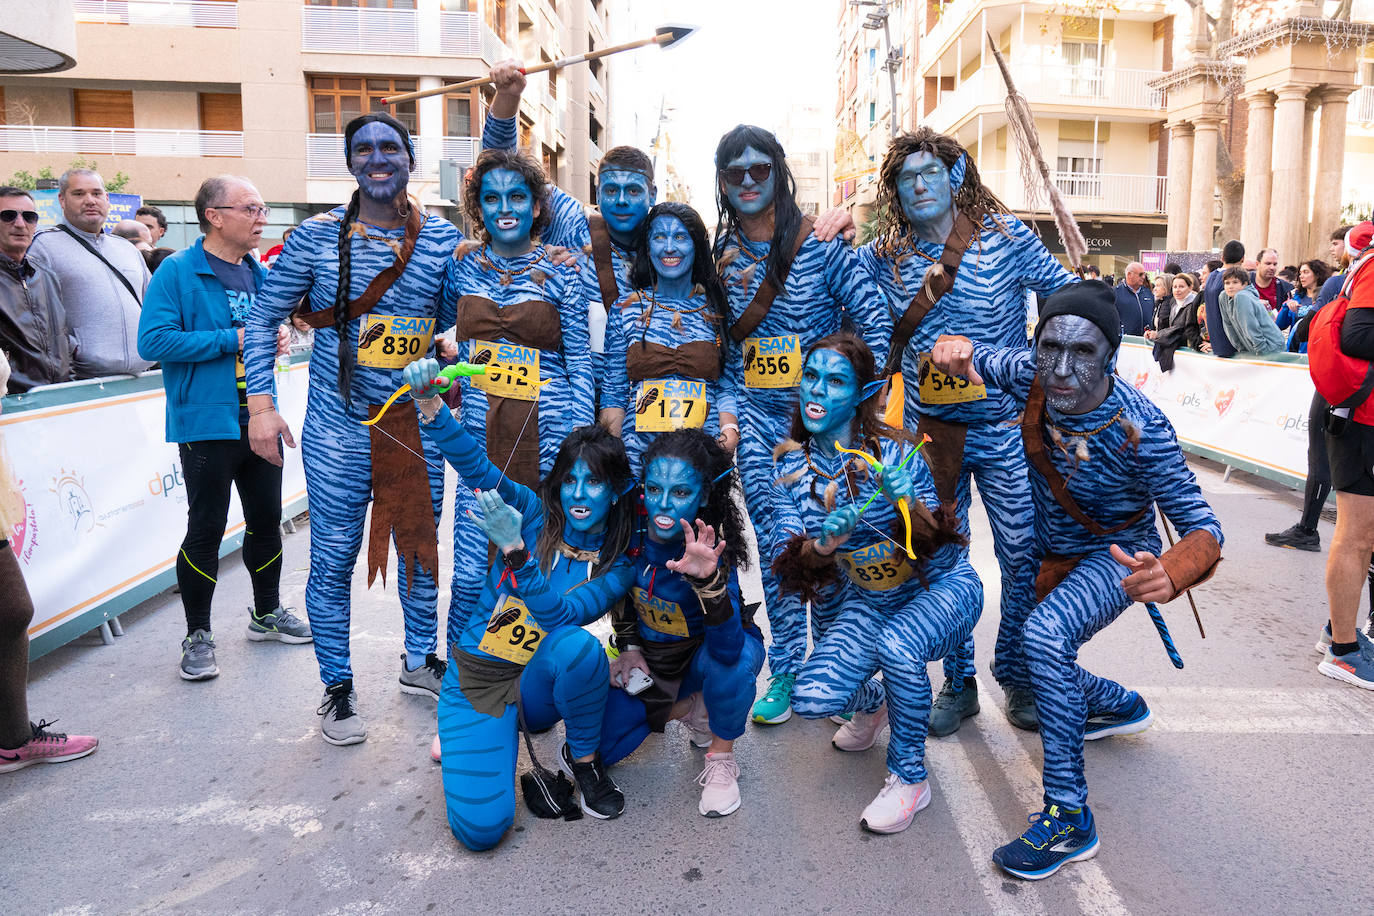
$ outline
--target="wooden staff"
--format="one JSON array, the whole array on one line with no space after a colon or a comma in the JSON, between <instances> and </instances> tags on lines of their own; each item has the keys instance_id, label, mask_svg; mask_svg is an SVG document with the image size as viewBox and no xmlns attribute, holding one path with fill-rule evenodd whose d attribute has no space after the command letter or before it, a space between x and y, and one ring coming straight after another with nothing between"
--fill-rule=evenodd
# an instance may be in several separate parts
<instances>
[{"instance_id":1,"label":"wooden staff","mask_svg":"<svg viewBox=\"0 0 1374 916\"><path fill-rule=\"evenodd\" d=\"M1202 639L1206 639L1206 636L1197 606L1190 590L1186 590L1185 594L1191 607L1196 622ZM1169 524L1161 509L1156 506L1163 529L1171 548L1175 544L1173 535L1170 529Z\"/></svg>"}]
</instances>

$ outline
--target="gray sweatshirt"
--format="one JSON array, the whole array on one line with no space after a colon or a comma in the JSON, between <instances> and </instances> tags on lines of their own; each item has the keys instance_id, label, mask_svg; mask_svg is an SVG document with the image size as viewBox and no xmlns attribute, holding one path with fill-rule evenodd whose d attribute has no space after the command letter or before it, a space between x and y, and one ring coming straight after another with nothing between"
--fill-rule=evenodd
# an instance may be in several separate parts
<instances>
[{"instance_id":1,"label":"gray sweatshirt","mask_svg":"<svg viewBox=\"0 0 1374 916\"><path fill-rule=\"evenodd\" d=\"M141 308L140 303L149 281L149 273L142 254L127 240L104 233L94 235L65 224L88 242L124 275L139 294L139 300L135 300L109 267L64 231L54 228L38 233L26 255L58 275L70 328L78 343L73 357L73 366L77 379L122 374L139 374L153 364L140 358L137 349L137 334Z\"/></svg>"}]
</instances>

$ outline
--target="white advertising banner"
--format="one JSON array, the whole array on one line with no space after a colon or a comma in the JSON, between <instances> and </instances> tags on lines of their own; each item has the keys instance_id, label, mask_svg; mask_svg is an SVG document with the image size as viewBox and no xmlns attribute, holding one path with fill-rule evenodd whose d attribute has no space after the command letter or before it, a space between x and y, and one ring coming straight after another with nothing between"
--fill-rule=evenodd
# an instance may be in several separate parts
<instances>
[{"instance_id":1,"label":"white advertising banner","mask_svg":"<svg viewBox=\"0 0 1374 916\"><path fill-rule=\"evenodd\" d=\"M1155 402L1170 419L1182 444L1211 457L1282 479L1305 480L1307 473L1308 416L1314 389L1306 363L1234 358L1226 359L1180 350L1175 355L1175 369L1165 374L1153 359L1151 346L1123 341L1116 373Z\"/></svg>"},{"instance_id":2,"label":"white advertising banner","mask_svg":"<svg viewBox=\"0 0 1374 916\"><path fill-rule=\"evenodd\" d=\"M32 640L172 569L186 530L187 500L177 445L165 442L165 394L160 384L153 388L0 415L0 432L24 500L23 519L10 537L36 608L29 633ZM301 361L277 372L279 408L297 436L304 416L309 362ZM304 475L298 449L286 449L283 483L283 506L298 503L304 496ZM242 510L236 495L231 501L225 538L239 534L243 528Z\"/></svg>"}]
</instances>

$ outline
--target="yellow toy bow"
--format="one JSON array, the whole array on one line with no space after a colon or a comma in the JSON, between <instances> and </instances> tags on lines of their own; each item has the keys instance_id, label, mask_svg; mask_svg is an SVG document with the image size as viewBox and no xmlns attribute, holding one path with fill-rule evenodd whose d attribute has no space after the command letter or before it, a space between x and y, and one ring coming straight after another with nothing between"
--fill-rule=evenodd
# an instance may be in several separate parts
<instances>
[{"instance_id":1,"label":"yellow toy bow","mask_svg":"<svg viewBox=\"0 0 1374 916\"><path fill-rule=\"evenodd\" d=\"M903 520L905 531L905 541L904 548L910 559L917 560L912 544L913 532L909 506L906 498L902 498L896 503ZM838 451L858 456L870 464L876 474L884 474L885 466L877 457L863 450L843 447L837 440L834 444ZM923 433L921 441L893 471L900 471L931 437ZM881 487L869 497L859 511L860 517L876 497Z\"/></svg>"},{"instance_id":2,"label":"yellow toy bow","mask_svg":"<svg viewBox=\"0 0 1374 916\"><path fill-rule=\"evenodd\" d=\"M440 392L446 392L458 377L470 377L489 374L494 370L500 371L500 364L475 364L460 362L442 369L433 381L438 387ZM362 425L375 425L398 398L412 390L409 384L400 387L385 401L375 417L362 421ZM535 381L531 383L538 388L552 381L552 378Z\"/></svg>"}]
</instances>

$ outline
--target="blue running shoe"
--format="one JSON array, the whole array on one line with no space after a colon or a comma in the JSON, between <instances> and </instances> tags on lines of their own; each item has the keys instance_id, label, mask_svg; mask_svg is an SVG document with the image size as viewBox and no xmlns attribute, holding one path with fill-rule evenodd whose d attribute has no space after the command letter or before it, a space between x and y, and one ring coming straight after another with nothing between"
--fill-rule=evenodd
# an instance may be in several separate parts
<instances>
[{"instance_id":1,"label":"blue running shoe","mask_svg":"<svg viewBox=\"0 0 1374 916\"><path fill-rule=\"evenodd\" d=\"M1143 699L1138 694L1134 694L1135 698L1133 703L1122 710L1098 714L1090 714L1086 723L1084 737L1085 741L1095 740L1111 736L1134 734L1145 730L1152 724L1153 714Z\"/></svg>"},{"instance_id":2,"label":"blue running shoe","mask_svg":"<svg viewBox=\"0 0 1374 916\"><path fill-rule=\"evenodd\" d=\"M1323 660L1318 666L1319 673L1368 690L1374 690L1374 658L1361 651L1357 651L1337 657L1329 647L1324 654Z\"/></svg>"},{"instance_id":3,"label":"blue running shoe","mask_svg":"<svg viewBox=\"0 0 1374 916\"><path fill-rule=\"evenodd\" d=\"M1081 809L1084 822L1081 826L1062 819L1066 813L1057 805L1050 805L1045 811L1031 814L1028 819L1031 826L1021 837L997 849L992 856L994 863L1011 875L1028 880L1039 880L1049 877L1067 863L1093 858L1099 850L1099 843L1091 811L1085 806Z\"/></svg>"}]
</instances>

